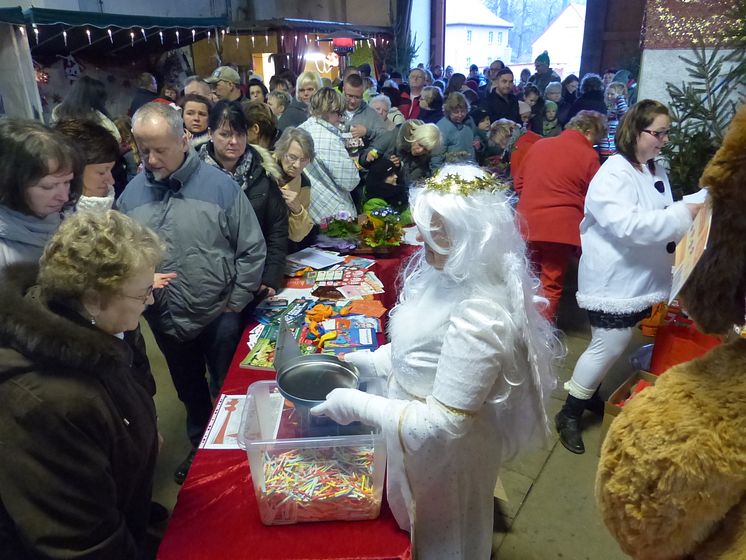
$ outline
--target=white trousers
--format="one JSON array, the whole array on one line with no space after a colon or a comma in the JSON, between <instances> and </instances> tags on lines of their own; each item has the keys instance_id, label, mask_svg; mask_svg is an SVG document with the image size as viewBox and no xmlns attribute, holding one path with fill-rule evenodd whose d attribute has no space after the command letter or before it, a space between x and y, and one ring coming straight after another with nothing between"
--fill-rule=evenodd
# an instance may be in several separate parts
<instances>
[{"instance_id":1,"label":"white trousers","mask_svg":"<svg viewBox=\"0 0 746 560\"><path fill-rule=\"evenodd\" d=\"M588 347L579 358L576 363L572 377L564 386L570 395L583 400L590 399L603 380L609 370L626 349L633 335L633 327L618 329L605 329L591 326L592 338Z\"/></svg>"}]
</instances>

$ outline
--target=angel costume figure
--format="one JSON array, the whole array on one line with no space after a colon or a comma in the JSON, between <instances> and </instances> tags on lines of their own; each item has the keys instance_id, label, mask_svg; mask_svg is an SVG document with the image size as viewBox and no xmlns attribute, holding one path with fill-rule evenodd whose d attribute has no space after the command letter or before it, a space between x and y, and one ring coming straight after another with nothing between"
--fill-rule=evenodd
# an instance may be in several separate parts
<instances>
[{"instance_id":1,"label":"angel costume figure","mask_svg":"<svg viewBox=\"0 0 746 560\"><path fill-rule=\"evenodd\" d=\"M551 369L555 341L548 324L534 307L534 283L527 272L525 246L514 225L514 214L498 182L475 166L450 164L413 193L413 216L426 247L405 268L401 298L391 314L389 331L392 342L371 353L349 353L345 359L357 365L363 375L385 376L388 381L388 398L351 389L336 389L311 413L327 415L343 425L358 420L383 430L388 451L387 498L400 527L411 532L414 558L486 560L490 557L493 528L493 494L500 464L536 434L548 432L544 401L555 384Z\"/></svg>"}]
</instances>

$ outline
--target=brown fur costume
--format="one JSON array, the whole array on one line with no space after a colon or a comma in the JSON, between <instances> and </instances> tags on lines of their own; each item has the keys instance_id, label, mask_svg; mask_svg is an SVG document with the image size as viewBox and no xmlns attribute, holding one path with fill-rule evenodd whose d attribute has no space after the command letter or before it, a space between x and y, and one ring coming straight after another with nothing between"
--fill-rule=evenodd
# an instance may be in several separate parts
<instances>
[{"instance_id":1,"label":"brown fur costume","mask_svg":"<svg viewBox=\"0 0 746 560\"><path fill-rule=\"evenodd\" d=\"M722 145L705 169L699 183L708 188L713 210L713 218L708 247L692 273L681 293L688 311L704 332L724 334L735 324L742 324L746 313L745 301L746 295L746 105L743 105L732 121Z\"/></svg>"},{"instance_id":2,"label":"brown fur costume","mask_svg":"<svg viewBox=\"0 0 746 560\"><path fill-rule=\"evenodd\" d=\"M659 560L693 558L697 560L746 560L746 365L746 340L739 339L714 349L701 358L671 368L652 386L634 398L612 424L603 445L596 482L596 497L604 521L624 551L639 560ZM730 127L721 148L706 168L699 184L710 187L713 216L709 245L682 292L686 308L700 327L707 332L726 333L735 324L744 324L746 275L746 106L742 106Z\"/></svg>"}]
</instances>

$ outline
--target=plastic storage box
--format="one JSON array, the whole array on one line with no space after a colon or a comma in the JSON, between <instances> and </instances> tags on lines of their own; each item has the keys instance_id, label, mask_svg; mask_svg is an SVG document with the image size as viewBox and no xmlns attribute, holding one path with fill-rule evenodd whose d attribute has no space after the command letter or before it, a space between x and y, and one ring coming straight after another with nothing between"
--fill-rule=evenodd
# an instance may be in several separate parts
<instances>
[{"instance_id":1,"label":"plastic storage box","mask_svg":"<svg viewBox=\"0 0 746 560\"><path fill-rule=\"evenodd\" d=\"M262 522L267 525L287 524L315 521L374 519L379 515L383 489L386 458L385 442L382 435L359 423L348 426L340 426L326 418L308 416L307 411L297 409L280 395L275 381L258 381L249 386L238 437L239 443L247 452L256 497Z\"/></svg>"}]
</instances>

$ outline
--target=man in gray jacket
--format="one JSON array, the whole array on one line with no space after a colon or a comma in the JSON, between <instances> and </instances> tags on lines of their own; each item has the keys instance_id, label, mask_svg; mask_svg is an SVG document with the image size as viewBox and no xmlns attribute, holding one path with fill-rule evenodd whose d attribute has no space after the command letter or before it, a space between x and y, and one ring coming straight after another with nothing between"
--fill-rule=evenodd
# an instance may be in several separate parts
<instances>
[{"instance_id":1,"label":"man in gray jacket","mask_svg":"<svg viewBox=\"0 0 746 560\"><path fill-rule=\"evenodd\" d=\"M366 148L375 147L382 151L386 146L378 146L377 142L385 131L384 122L372 107L363 101L364 87L363 81L359 74L350 74L345 79L342 86L342 90L345 97L345 126L350 134L343 134L348 151L352 155Z\"/></svg>"},{"instance_id":2,"label":"man in gray jacket","mask_svg":"<svg viewBox=\"0 0 746 560\"><path fill-rule=\"evenodd\" d=\"M146 169L128 184L118 202L119 210L158 232L167 249L160 270L177 274L165 287L154 292L155 302L145 314L157 342L166 359L178 396L186 407L188 436L195 450L211 416L212 398L218 394L242 332L241 312L260 285L266 252L265 243L256 217L247 197L228 175L200 161L186 138L180 114L168 105L149 103L137 111L133 118L133 133ZM178 483L183 482L194 454L194 449L174 474ZM205 368L209 371L210 385L205 378Z\"/></svg>"}]
</instances>

